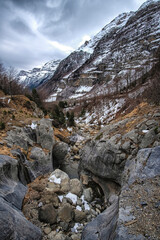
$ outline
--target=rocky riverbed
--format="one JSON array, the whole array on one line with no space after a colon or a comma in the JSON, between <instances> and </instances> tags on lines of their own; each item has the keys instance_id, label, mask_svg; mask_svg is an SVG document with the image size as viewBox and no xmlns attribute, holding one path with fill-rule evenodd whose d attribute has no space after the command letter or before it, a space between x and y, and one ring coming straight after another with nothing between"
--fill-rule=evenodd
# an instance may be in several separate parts
<instances>
[{"instance_id":1,"label":"rocky riverbed","mask_svg":"<svg viewBox=\"0 0 160 240\"><path fill-rule=\"evenodd\" d=\"M97 127L82 124L80 130L78 127L67 137L58 136L62 141L55 141L51 120L45 119L39 121L35 121L29 126L23 127L16 127L9 131L4 137L1 142L1 150L5 147L9 149L12 157L0 155L0 168L1 172L0 187L0 197L2 214L0 219L1 227L1 239L10 239L21 240L26 239L87 240L110 240L114 239L118 240L129 239L133 240L140 239L158 240L160 235L159 194L160 159L160 119L159 108L146 104L142 103L130 113L123 117L113 121L99 131ZM5 216L9 217L6 223Z\"/></svg>"}]
</instances>

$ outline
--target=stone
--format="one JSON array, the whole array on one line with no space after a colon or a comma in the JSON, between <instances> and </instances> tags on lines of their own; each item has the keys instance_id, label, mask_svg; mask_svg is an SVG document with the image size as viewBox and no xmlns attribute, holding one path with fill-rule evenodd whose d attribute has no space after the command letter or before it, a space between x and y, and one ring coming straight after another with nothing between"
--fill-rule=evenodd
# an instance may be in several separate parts
<instances>
[{"instance_id":1,"label":"stone","mask_svg":"<svg viewBox=\"0 0 160 240\"><path fill-rule=\"evenodd\" d=\"M44 118L40 120L37 124L37 126L35 130L36 133L37 143L41 145L41 147L45 149L52 150L53 145L55 142L54 138L53 137L53 130L51 121L48 119L44 119Z\"/></svg>"},{"instance_id":2,"label":"stone","mask_svg":"<svg viewBox=\"0 0 160 240\"><path fill-rule=\"evenodd\" d=\"M54 144L52 151L52 155L53 167L54 169L60 167L58 166L62 166L64 164L66 155L67 155L68 151L68 144L67 144L63 142L56 142L58 143Z\"/></svg>"},{"instance_id":3,"label":"stone","mask_svg":"<svg viewBox=\"0 0 160 240\"><path fill-rule=\"evenodd\" d=\"M11 206L12 205L0 197L0 213L1 211L0 218L0 239L3 240L7 239L8 240L10 239L15 240L24 240L28 239L33 240L40 240L42 239L42 235L41 230L26 219L21 212Z\"/></svg>"},{"instance_id":4,"label":"stone","mask_svg":"<svg viewBox=\"0 0 160 240\"><path fill-rule=\"evenodd\" d=\"M74 215L73 212L72 206L68 203L67 203L63 205L58 209L58 219L63 222L70 223L68 222L72 221Z\"/></svg>"},{"instance_id":5,"label":"stone","mask_svg":"<svg viewBox=\"0 0 160 240\"><path fill-rule=\"evenodd\" d=\"M38 213L38 217L41 222L49 223L52 224L56 223L57 217L57 212L53 206L52 204L48 204L44 206L43 205L40 209L39 207Z\"/></svg>"},{"instance_id":6,"label":"stone","mask_svg":"<svg viewBox=\"0 0 160 240\"><path fill-rule=\"evenodd\" d=\"M47 235L52 231L50 227L45 227L47 228L43 228L45 229L43 230L46 235Z\"/></svg>"},{"instance_id":7,"label":"stone","mask_svg":"<svg viewBox=\"0 0 160 240\"><path fill-rule=\"evenodd\" d=\"M97 216L94 220L86 225L83 230L81 240L97 240L101 239L102 240L107 240L114 239L115 233L114 229L115 230L118 214L118 201L116 200L115 202L102 213Z\"/></svg>"},{"instance_id":8,"label":"stone","mask_svg":"<svg viewBox=\"0 0 160 240\"><path fill-rule=\"evenodd\" d=\"M149 130L147 133L146 133L142 139L140 146L140 148L145 148L149 147L153 142L154 144L154 142L156 139L156 135L154 129Z\"/></svg>"},{"instance_id":9,"label":"stone","mask_svg":"<svg viewBox=\"0 0 160 240\"><path fill-rule=\"evenodd\" d=\"M121 177L124 167L125 166L118 163L116 163L117 159L117 150L118 152L117 146L113 143L109 141L103 142L94 140L92 141L87 142L83 149L81 157L81 161L79 166L79 170L80 172L85 170L90 172L95 175L101 178L108 178L118 183L121 183Z\"/></svg>"},{"instance_id":10,"label":"stone","mask_svg":"<svg viewBox=\"0 0 160 240\"><path fill-rule=\"evenodd\" d=\"M77 179L71 179L70 182L70 192L74 194L75 194L80 197L82 193L82 187L81 182Z\"/></svg>"},{"instance_id":11,"label":"stone","mask_svg":"<svg viewBox=\"0 0 160 240\"><path fill-rule=\"evenodd\" d=\"M91 202L93 198L93 192L92 188L86 188L88 189L84 189L83 192L84 198L87 202Z\"/></svg>"},{"instance_id":12,"label":"stone","mask_svg":"<svg viewBox=\"0 0 160 240\"><path fill-rule=\"evenodd\" d=\"M27 190L26 186L23 185L18 178L19 174L18 175L19 169L19 165L17 160L5 155L0 155L0 213L1 211L0 218L0 239L5 240L5 239L22 240L28 239L35 240L33 239L41 240L42 236L41 230L35 226L25 218L21 211L22 207L23 200Z\"/></svg>"},{"instance_id":13,"label":"stone","mask_svg":"<svg viewBox=\"0 0 160 240\"><path fill-rule=\"evenodd\" d=\"M86 216L87 217L85 212L77 210L77 209L74 210L75 218L74 216L75 222L83 222L81 221L86 220Z\"/></svg>"},{"instance_id":14,"label":"stone","mask_svg":"<svg viewBox=\"0 0 160 240\"><path fill-rule=\"evenodd\" d=\"M81 159L79 155L74 155L74 159L75 161L79 161Z\"/></svg>"},{"instance_id":15,"label":"stone","mask_svg":"<svg viewBox=\"0 0 160 240\"><path fill-rule=\"evenodd\" d=\"M34 160L30 165L36 176L43 175L48 172L52 171L52 164L51 157L49 153L45 153L41 148L37 147L33 147L31 151L30 157L33 161Z\"/></svg>"},{"instance_id":16,"label":"stone","mask_svg":"<svg viewBox=\"0 0 160 240\"><path fill-rule=\"evenodd\" d=\"M130 141L125 141L127 142L123 142L125 143L121 146L122 150L126 151L124 152L129 152L130 148Z\"/></svg>"},{"instance_id":17,"label":"stone","mask_svg":"<svg viewBox=\"0 0 160 240\"><path fill-rule=\"evenodd\" d=\"M52 172L49 178L49 181L47 185L47 189L50 191L55 192L67 193L70 189L70 179L66 173L59 169L57 169L53 172Z\"/></svg>"}]
</instances>

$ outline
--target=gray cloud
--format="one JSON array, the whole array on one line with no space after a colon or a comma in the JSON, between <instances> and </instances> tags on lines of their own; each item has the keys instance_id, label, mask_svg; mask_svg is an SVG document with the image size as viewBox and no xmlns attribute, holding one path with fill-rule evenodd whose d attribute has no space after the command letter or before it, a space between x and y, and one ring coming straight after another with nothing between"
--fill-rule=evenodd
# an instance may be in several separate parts
<instances>
[{"instance_id":1,"label":"gray cloud","mask_svg":"<svg viewBox=\"0 0 160 240\"><path fill-rule=\"evenodd\" d=\"M53 59L63 58L69 54L69 50L73 48L77 48L85 35L92 36L103 28L110 21L119 14L127 11L136 10L143 1L144 0L111 0L113 1L105 0L4 0L6 1L0 0L0 48L0 59L7 65L11 65L20 69L22 68L27 69Z\"/></svg>"}]
</instances>

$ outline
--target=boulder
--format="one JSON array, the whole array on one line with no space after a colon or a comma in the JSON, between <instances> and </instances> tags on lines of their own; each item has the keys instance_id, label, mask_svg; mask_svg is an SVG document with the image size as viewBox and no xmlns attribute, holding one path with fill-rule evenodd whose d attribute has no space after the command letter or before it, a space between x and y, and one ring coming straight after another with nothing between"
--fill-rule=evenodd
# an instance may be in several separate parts
<instances>
[{"instance_id":1,"label":"boulder","mask_svg":"<svg viewBox=\"0 0 160 240\"><path fill-rule=\"evenodd\" d=\"M19 181L18 174L19 170L18 169L19 165L17 160L10 157L4 155L0 155L0 213L1 211L0 218L0 239L5 240L15 240L36 239L41 240L42 236L41 230L35 226L25 218L21 211L23 199L27 190L27 188Z\"/></svg>"},{"instance_id":2,"label":"boulder","mask_svg":"<svg viewBox=\"0 0 160 240\"><path fill-rule=\"evenodd\" d=\"M115 231L116 223L118 215L118 196L117 198L112 205L106 209L103 213L99 214L94 220L86 225L83 230L81 239L84 240L99 240L99 239L103 240L107 240L114 239L115 235Z\"/></svg>"},{"instance_id":3,"label":"boulder","mask_svg":"<svg viewBox=\"0 0 160 240\"><path fill-rule=\"evenodd\" d=\"M1 211L0 218L0 239L3 240L24 240L28 239L33 240L40 240L42 239L42 235L41 230L26 219L20 211L15 208L12 207L10 203L6 201L2 198L0 196L0 213Z\"/></svg>"},{"instance_id":4,"label":"boulder","mask_svg":"<svg viewBox=\"0 0 160 240\"><path fill-rule=\"evenodd\" d=\"M69 203L66 203L64 204L59 208L58 213L58 219L63 222L67 222L68 223L72 221L74 214L72 207Z\"/></svg>"},{"instance_id":5,"label":"boulder","mask_svg":"<svg viewBox=\"0 0 160 240\"><path fill-rule=\"evenodd\" d=\"M84 199L89 202L91 202L93 198L93 192L92 188L88 188L83 190Z\"/></svg>"},{"instance_id":6,"label":"boulder","mask_svg":"<svg viewBox=\"0 0 160 240\"><path fill-rule=\"evenodd\" d=\"M82 187L81 182L77 179L71 179L70 182L70 192L74 194L75 194L80 197L82 193Z\"/></svg>"},{"instance_id":7,"label":"boulder","mask_svg":"<svg viewBox=\"0 0 160 240\"><path fill-rule=\"evenodd\" d=\"M100 177L102 178L106 178L111 179L116 182L119 183L121 182L121 177L124 167L124 163L121 164L120 160L119 162L119 157L117 153L118 151L117 147L114 143L107 141L88 141L83 149L83 151L81 157L82 158L79 169L80 171L85 170L89 171L95 175Z\"/></svg>"},{"instance_id":8,"label":"boulder","mask_svg":"<svg viewBox=\"0 0 160 240\"><path fill-rule=\"evenodd\" d=\"M50 175L48 185L47 183L47 188L49 191L56 192L66 193L67 192L70 190L70 179L67 174L59 169L57 169Z\"/></svg>"},{"instance_id":9,"label":"boulder","mask_svg":"<svg viewBox=\"0 0 160 240\"><path fill-rule=\"evenodd\" d=\"M41 145L41 147L49 150L52 150L53 145L55 142L54 138L53 137L53 130L51 121L48 119L43 119L45 118L41 119L38 123L36 123L37 125L35 129L37 141L37 143Z\"/></svg>"},{"instance_id":10,"label":"boulder","mask_svg":"<svg viewBox=\"0 0 160 240\"><path fill-rule=\"evenodd\" d=\"M76 208L74 211L75 217L74 218L76 223L79 222L83 222L81 221L86 220L86 216L87 217L85 212L77 210Z\"/></svg>"},{"instance_id":11,"label":"boulder","mask_svg":"<svg viewBox=\"0 0 160 240\"><path fill-rule=\"evenodd\" d=\"M50 153L45 153L41 148L37 147L33 147L31 151L30 158L34 161L29 164L32 170L34 171L35 177L37 177L44 174L49 172L52 171L53 167L52 169L52 164L51 157Z\"/></svg>"},{"instance_id":12,"label":"boulder","mask_svg":"<svg viewBox=\"0 0 160 240\"><path fill-rule=\"evenodd\" d=\"M57 217L57 212L55 208L54 208L52 204L48 204L40 208L38 212L38 216L39 220L43 222L52 224L56 223Z\"/></svg>"},{"instance_id":13,"label":"boulder","mask_svg":"<svg viewBox=\"0 0 160 240\"><path fill-rule=\"evenodd\" d=\"M68 152L68 144L67 144L63 142L57 142L53 147L52 151L52 155L53 167L54 169L65 164L65 158Z\"/></svg>"}]
</instances>

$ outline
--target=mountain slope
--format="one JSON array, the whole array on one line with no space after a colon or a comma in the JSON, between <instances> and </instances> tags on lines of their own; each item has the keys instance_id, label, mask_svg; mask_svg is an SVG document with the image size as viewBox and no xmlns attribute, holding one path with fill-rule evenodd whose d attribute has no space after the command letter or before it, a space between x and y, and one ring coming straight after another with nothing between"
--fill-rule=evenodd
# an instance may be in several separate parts
<instances>
[{"instance_id":1,"label":"mountain slope","mask_svg":"<svg viewBox=\"0 0 160 240\"><path fill-rule=\"evenodd\" d=\"M51 61L46 63L40 68L33 68L32 70L26 71L23 70L19 72L17 77L18 77L19 82L23 85L28 87L32 89L37 87L48 80L52 77L55 71L61 60L53 60Z\"/></svg>"},{"instance_id":2,"label":"mountain slope","mask_svg":"<svg viewBox=\"0 0 160 240\"><path fill-rule=\"evenodd\" d=\"M158 47L159 47L160 33L160 25L159 21L160 13L160 1L154 0L149 0L140 7L137 12L124 13L120 15L109 24L104 27L101 32L96 35L93 39L86 43L61 62L54 75L51 79L42 85L41 88L47 94L49 101L57 99L58 100L72 98L76 98L84 96L91 96L119 92L136 83L144 73L148 72L156 62L155 54ZM79 60L75 62L75 58Z\"/></svg>"}]
</instances>

